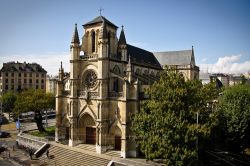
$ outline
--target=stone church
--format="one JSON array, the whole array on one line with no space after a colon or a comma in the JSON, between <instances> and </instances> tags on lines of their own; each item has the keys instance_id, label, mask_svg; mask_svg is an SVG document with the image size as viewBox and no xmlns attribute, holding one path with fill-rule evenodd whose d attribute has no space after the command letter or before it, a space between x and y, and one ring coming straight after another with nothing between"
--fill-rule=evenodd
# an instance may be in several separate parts
<instances>
[{"instance_id":1,"label":"stone church","mask_svg":"<svg viewBox=\"0 0 250 166\"><path fill-rule=\"evenodd\" d=\"M119 150L121 157L134 157L138 156L138 148L135 142L135 138L131 130L131 115L139 110L139 104L141 100L145 99L144 90L158 80L161 72L163 70L162 65L167 65L159 63L153 53L131 45L127 43L123 27L122 26L119 38L117 38L117 31L118 27L101 15L83 25L84 34L80 41L76 24L75 27L70 47L71 56L70 57L70 73L68 77L65 77L62 63L59 72L59 80L57 85L56 104L56 109L57 113L56 120L56 132L55 141L60 142L65 142L70 146L75 146L79 144L95 144L97 153L103 153L110 150ZM192 53L188 67L185 71L196 73L195 62L192 61L192 55L194 61L193 49ZM160 56L168 57L163 54Z\"/></svg>"}]
</instances>

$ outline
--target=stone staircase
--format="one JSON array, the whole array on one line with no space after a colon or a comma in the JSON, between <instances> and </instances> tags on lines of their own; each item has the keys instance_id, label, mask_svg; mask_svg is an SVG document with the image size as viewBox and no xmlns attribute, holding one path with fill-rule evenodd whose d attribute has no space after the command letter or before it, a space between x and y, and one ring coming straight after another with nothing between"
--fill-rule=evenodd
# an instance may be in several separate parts
<instances>
[{"instance_id":1,"label":"stone staircase","mask_svg":"<svg viewBox=\"0 0 250 166\"><path fill-rule=\"evenodd\" d=\"M49 150L49 154L50 158L49 160L46 155L44 155L39 159L42 161L46 164L52 166L66 166L64 165L71 166L107 166L111 159L99 156L99 155L91 153L92 152L85 153L75 148L68 147L64 145L60 145L52 144Z\"/></svg>"},{"instance_id":2,"label":"stone staircase","mask_svg":"<svg viewBox=\"0 0 250 166\"><path fill-rule=\"evenodd\" d=\"M80 144L74 147L77 148L89 151L94 152L96 152L96 146L95 145L87 144Z\"/></svg>"},{"instance_id":3,"label":"stone staircase","mask_svg":"<svg viewBox=\"0 0 250 166\"><path fill-rule=\"evenodd\" d=\"M106 152L103 154L114 157L118 157L118 159L121 155L121 151L110 150Z\"/></svg>"}]
</instances>

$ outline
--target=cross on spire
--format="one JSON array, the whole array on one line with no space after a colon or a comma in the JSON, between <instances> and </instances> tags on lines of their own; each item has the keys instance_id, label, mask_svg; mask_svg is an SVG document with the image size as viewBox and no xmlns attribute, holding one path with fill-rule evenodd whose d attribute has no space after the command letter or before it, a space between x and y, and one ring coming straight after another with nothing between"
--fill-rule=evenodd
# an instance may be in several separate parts
<instances>
[{"instance_id":1,"label":"cross on spire","mask_svg":"<svg viewBox=\"0 0 250 166\"><path fill-rule=\"evenodd\" d=\"M101 6L100 9L98 11L100 12L100 16L102 16L102 11L104 11L104 10Z\"/></svg>"}]
</instances>

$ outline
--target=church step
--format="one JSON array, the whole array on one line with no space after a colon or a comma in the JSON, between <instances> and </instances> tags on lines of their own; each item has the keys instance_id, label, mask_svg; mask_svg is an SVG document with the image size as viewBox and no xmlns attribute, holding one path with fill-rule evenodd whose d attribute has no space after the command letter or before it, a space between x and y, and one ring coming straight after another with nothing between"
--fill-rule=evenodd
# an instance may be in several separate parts
<instances>
[{"instance_id":1,"label":"church step","mask_svg":"<svg viewBox=\"0 0 250 166\"><path fill-rule=\"evenodd\" d=\"M121 151L117 151L112 150L105 152L105 154L113 157L120 157L121 155Z\"/></svg>"},{"instance_id":2,"label":"church step","mask_svg":"<svg viewBox=\"0 0 250 166\"><path fill-rule=\"evenodd\" d=\"M89 165L97 165L104 166L108 164L109 162L109 160L95 156L89 155L88 154L79 152L64 148L55 146L53 144L49 150L49 155L55 157L52 159L47 159L46 155L44 155L39 159L42 160L50 165L72 165L76 166Z\"/></svg>"},{"instance_id":3,"label":"church step","mask_svg":"<svg viewBox=\"0 0 250 166\"><path fill-rule=\"evenodd\" d=\"M95 145L85 144L80 144L75 147L78 148L91 151L94 152L96 152L96 146Z\"/></svg>"}]
</instances>

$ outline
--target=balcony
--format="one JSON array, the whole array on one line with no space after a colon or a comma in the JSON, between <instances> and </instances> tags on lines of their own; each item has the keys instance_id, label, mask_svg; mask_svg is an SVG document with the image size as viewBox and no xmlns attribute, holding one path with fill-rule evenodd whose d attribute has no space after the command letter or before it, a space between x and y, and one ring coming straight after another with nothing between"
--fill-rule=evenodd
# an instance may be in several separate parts
<instances>
[{"instance_id":1,"label":"balcony","mask_svg":"<svg viewBox=\"0 0 250 166\"><path fill-rule=\"evenodd\" d=\"M99 97L99 93L97 92L89 92L84 90L82 91L78 91L78 96L81 98L88 99L92 98L90 99L97 99L95 98Z\"/></svg>"},{"instance_id":2,"label":"balcony","mask_svg":"<svg viewBox=\"0 0 250 166\"><path fill-rule=\"evenodd\" d=\"M98 54L90 54L88 55L81 55L81 59L86 60L97 59L98 58Z\"/></svg>"},{"instance_id":3,"label":"balcony","mask_svg":"<svg viewBox=\"0 0 250 166\"><path fill-rule=\"evenodd\" d=\"M123 92L109 92L109 97L123 97Z\"/></svg>"}]
</instances>

